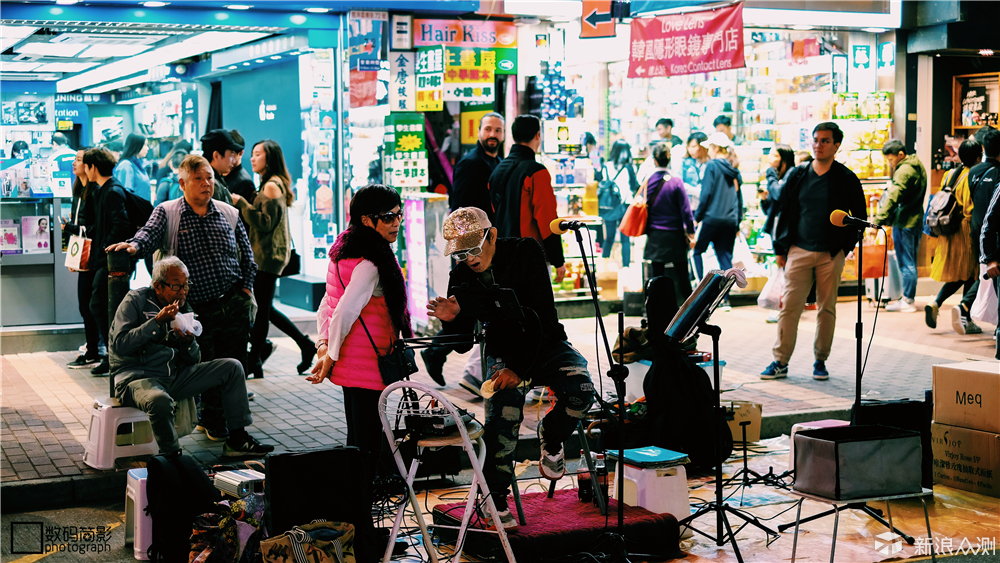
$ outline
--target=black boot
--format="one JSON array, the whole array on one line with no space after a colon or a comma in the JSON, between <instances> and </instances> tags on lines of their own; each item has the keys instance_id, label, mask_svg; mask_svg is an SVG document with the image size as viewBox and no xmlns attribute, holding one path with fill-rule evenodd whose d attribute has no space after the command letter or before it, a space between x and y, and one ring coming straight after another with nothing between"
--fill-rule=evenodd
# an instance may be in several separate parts
<instances>
[{"instance_id":1,"label":"black boot","mask_svg":"<svg viewBox=\"0 0 1000 563\"><path fill-rule=\"evenodd\" d=\"M313 358L315 357L317 350L315 343L309 338L305 337L302 341L298 343L301 353L301 363L297 365L297 370L298 374L302 374L309 370L313 364Z\"/></svg>"},{"instance_id":2,"label":"black boot","mask_svg":"<svg viewBox=\"0 0 1000 563\"><path fill-rule=\"evenodd\" d=\"M247 378L263 378L261 354L260 350L258 349L251 348L247 361L247 372L246 374Z\"/></svg>"}]
</instances>

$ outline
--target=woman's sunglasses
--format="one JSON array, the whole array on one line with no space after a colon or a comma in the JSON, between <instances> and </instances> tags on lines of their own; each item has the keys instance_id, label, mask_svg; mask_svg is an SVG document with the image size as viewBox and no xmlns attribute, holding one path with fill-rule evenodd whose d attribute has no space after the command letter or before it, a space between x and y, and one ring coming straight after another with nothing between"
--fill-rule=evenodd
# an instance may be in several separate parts
<instances>
[{"instance_id":1,"label":"woman's sunglasses","mask_svg":"<svg viewBox=\"0 0 1000 563\"><path fill-rule=\"evenodd\" d=\"M397 219L401 220L403 215L402 211L398 212L388 212L380 214L376 214L369 216L382 221L389 224L393 223Z\"/></svg>"},{"instance_id":2,"label":"woman's sunglasses","mask_svg":"<svg viewBox=\"0 0 1000 563\"><path fill-rule=\"evenodd\" d=\"M470 257L479 256L482 252L482 248L488 236L489 229L486 229L483 238L477 247L461 252L455 253L451 255L459 262L463 262Z\"/></svg>"}]
</instances>

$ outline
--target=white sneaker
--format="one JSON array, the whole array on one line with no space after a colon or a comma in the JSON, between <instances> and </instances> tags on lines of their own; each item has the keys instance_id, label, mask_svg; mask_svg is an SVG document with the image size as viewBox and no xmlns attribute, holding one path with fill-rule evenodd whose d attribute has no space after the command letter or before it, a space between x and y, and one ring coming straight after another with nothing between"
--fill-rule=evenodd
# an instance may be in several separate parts
<instances>
[{"instance_id":1,"label":"white sneaker","mask_svg":"<svg viewBox=\"0 0 1000 563\"><path fill-rule=\"evenodd\" d=\"M905 298L900 298L900 300L889 303L884 309L888 312L902 312L907 313L912 312L916 312L917 310L912 301Z\"/></svg>"}]
</instances>

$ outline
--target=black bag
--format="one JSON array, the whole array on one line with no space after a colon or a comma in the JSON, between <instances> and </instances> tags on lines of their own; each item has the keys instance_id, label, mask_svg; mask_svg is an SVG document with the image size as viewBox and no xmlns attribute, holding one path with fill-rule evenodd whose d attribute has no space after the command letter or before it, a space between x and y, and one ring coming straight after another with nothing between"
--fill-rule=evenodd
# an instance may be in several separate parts
<instances>
[{"instance_id":1,"label":"black bag","mask_svg":"<svg viewBox=\"0 0 1000 563\"><path fill-rule=\"evenodd\" d=\"M925 219L926 224L930 231L932 236L947 236L958 232L961 228L962 221L964 217L963 206L959 204L953 192L953 185L948 185L932 197L928 207ZM960 170L951 175L949 184L953 184L961 174Z\"/></svg>"},{"instance_id":2,"label":"black bag","mask_svg":"<svg viewBox=\"0 0 1000 563\"><path fill-rule=\"evenodd\" d=\"M289 261L283 269L279 276L280 277L286 277L299 274L301 269L301 264L300 257L295 249L293 247L290 251Z\"/></svg>"},{"instance_id":3,"label":"black bag","mask_svg":"<svg viewBox=\"0 0 1000 563\"><path fill-rule=\"evenodd\" d=\"M921 434L922 459L921 457L922 486L926 488L933 488L933 456L931 438L931 427L933 408L933 399L929 389L925 394L925 401L919 401L906 399L879 401L881 400L863 400L857 412L852 406L851 419L853 425L880 425L916 431Z\"/></svg>"},{"instance_id":4,"label":"black bag","mask_svg":"<svg viewBox=\"0 0 1000 563\"><path fill-rule=\"evenodd\" d=\"M355 557L359 563L374 563L382 556L371 516L371 482L375 471L365 466L363 453L356 447L336 447L321 450L275 453L265 458L265 502L264 525L272 537L317 519L339 522L349 522L355 526ZM309 477L321 475L320 482Z\"/></svg>"},{"instance_id":5,"label":"black bag","mask_svg":"<svg viewBox=\"0 0 1000 563\"><path fill-rule=\"evenodd\" d=\"M203 513L213 511L216 502L221 500L221 493L193 458L185 455L171 456L155 455L147 461L147 485L148 512L152 519L152 541L147 554L152 562L187 563L190 550L190 540L195 517Z\"/></svg>"},{"instance_id":6,"label":"black bag","mask_svg":"<svg viewBox=\"0 0 1000 563\"><path fill-rule=\"evenodd\" d=\"M393 343L389 351L385 355L381 355L361 316L357 320L359 320L368 337L376 355L379 370L383 384L388 385L405 379L410 375L417 372L418 368L415 361L415 354L413 350L405 347L405 344L398 340ZM337 268L338 278L346 292L346 287L340 275L338 263Z\"/></svg>"},{"instance_id":7,"label":"black bag","mask_svg":"<svg viewBox=\"0 0 1000 563\"><path fill-rule=\"evenodd\" d=\"M141 197L128 189L122 189L125 196L125 207L131 231L129 232L135 232L142 228L146 224L150 217L153 210L153 206L151 202Z\"/></svg>"},{"instance_id":8,"label":"black bag","mask_svg":"<svg viewBox=\"0 0 1000 563\"><path fill-rule=\"evenodd\" d=\"M619 221L624 215L626 207L622 202L621 192L615 181L624 169L626 168L622 167L613 179L607 180L608 175L605 168L602 177L606 178L600 182L598 186L598 193L599 215L604 221Z\"/></svg>"}]
</instances>

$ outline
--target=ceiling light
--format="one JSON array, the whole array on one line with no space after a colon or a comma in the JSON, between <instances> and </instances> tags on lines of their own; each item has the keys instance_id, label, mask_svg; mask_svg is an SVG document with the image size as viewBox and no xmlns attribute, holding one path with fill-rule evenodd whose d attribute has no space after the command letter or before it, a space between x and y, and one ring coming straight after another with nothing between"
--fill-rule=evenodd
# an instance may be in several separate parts
<instances>
[{"instance_id":1,"label":"ceiling light","mask_svg":"<svg viewBox=\"0 0 1000 563\"><path fill-rule=\"evenodd\" d=\"M112 57L130 57L146 51L152 48L152 45L129 45L107 44L98 44L91 46L85 51L79 54L77 58L96 58L100 59Z\"/></svg>"},{"instance_id":2,"label":"ceiling light","mask_svg":"<svg viewBox=\"0 0 1000 563\"><path fill-rule=\"evenodd\" d=\"M250 66L251 63L247 62L243 62L242 65L245 66Z\"/></svg>"},{"instance_id":3,"label":"ceiling light","mask_svg":"<svg viewBox=\"0 0 1000 563\"><path fill-rule=\"evenodd\" d=\"M235 4L237 5L228 5L224 6L228 9L233 10L248 10L253 6L247 5Z\"/></svg>"},{"instance_id":4,"label":"ceiling light","mask_svg":"<svg viewBox=\"0 0 1000 563\"><path fill-rule=\"evenodd\" d=\"M306 9L307 12L320 14L321 13L327 13L330 11L329 8L316 7L312 7Z\"/></svg>"},{"instance_id":5,"label":"ceiling light","mask_svg":"<svg viewBox=\"0 0 1000 563\"><path fill-rule=\"evenodd\" d=\"M149 8L157 8L166 6L169 3L158 1L148 1L143 3L143 6Z\"/></svg>"},{"instance_id":6,"label":"ceiling light","mask_svg":"<svg viewBox=\"0 0 1000 563\"><path fill-rule=\"evenodd\" d=\"M227 66L228 70L236 70L238 66L232 65L228 67Z\"/></svg>"},{"instance_id":7,"label":"ceiling light","mask_svg":"<svg viewBox=\"0 0 1000 563\"><path fill-rule=\"evenodd\" d=\"M863 31L871 33L884 33L888 30L884 28L872 27L865 27L867 28L862 28L862 32Z\"/></svg>"},{"instance_id":8,"label":"ceiling light","mask_svg":"<svg viewBox=\"0 0 1000 563\"><path fill-rule=\"evenodd\" d=\"M31 72L40 66L40 63L34 62L5 62L0 63L0 71L5 72Z\"/></svg>"},{"instance_id":9,"label":"ceiling light","mask_svg":"<svg viewBox=\"0 0 1000 563\"><path fill-rule=\"evenodd\" d=\"M81 72L97 65L97 63L60 62L44 64L36 70L43 72L51 72L72 73Z\"/></svg>"},{"instance_id":10,"label":"ceiling light","mask_svg":"<svg viewBox=\"0 0 1000 563\"><path fill-rule=\"evenodd\" d=\"M86 48L87 44L76 44L41 42L29 42L21 45L15 49L15 53L51 57L74 57Z\"/></svg>"},{"instance_id":11,"label":"ceiling light","mask_svg":"<svg viewBox=\"0 0 1000 563\"><path fill-rule=\"evenodd\" d=\"M259 64L263 63L265 61L262 59L257 59L253 62L255 62Z\"/></svg>"},{"instance_id":12,"label":"ceiling light","mask_svg":"<svg viewBox=\"0 0 1000 563\"><path fill-rule=\"evenodd\" d=\"M993 56L995 52L991 49L986 48L988 49L981 49L978 53L982 56Z\"/></svg>"},{"instance_id":13,"label":"ceiling light","mask_svg":"<svg viewBox=\"0 0 1000 563\"><path fill-rule=\"evenodd\" d=\"M279 55L274 55L269 58L272 60L280 60L282 57Z\"/></svg>"},{"instance_id":14,"label":"ceiling light","mask_svg":"<svg viewBox=\"0 0 1000 563\"><path fill-rule=\"evenodd\" d=\"M123 80L105 84L93 88L81 90L83 94L97 94L117 90L124 89L130 86L148 81L150 75L146 72Z\"/></svg>"},{"instance_id":15,"label":"ceiling light","mask_svg":"<svg viewBox=\"0 0 1000 563\"><path fill-rule=\"evenodd\" d=\"M210 53L262 38L270 34L261 32L230 32L212 31L189 37L177 42L150 50L136 56L104 64L100 67L59 81L56 92L63 93L70 92L109 80L131 75L140 71L206 53Z\"/></svg>"},{"instance_id":16,"label":"ceiling light","mask_svg":"<svg viewBox=\"0 0 1000 563\"><path fill-rule=\"evenodd\" d=\"M56 4L59 5L71 5L75 4L79 1L77 0L56 0Z\"/></svg>"},{"instance_id":17,"label":"ceiling light","mask_svg":"<svg viewBox=\"0 0 1000 563\"><path fill-rule=\"evenodd\" d=\"M791 27L791 29L796 30L805 31L814 29L814 27L810 25L796 25Z\"/></svg>"}]
</instances>

